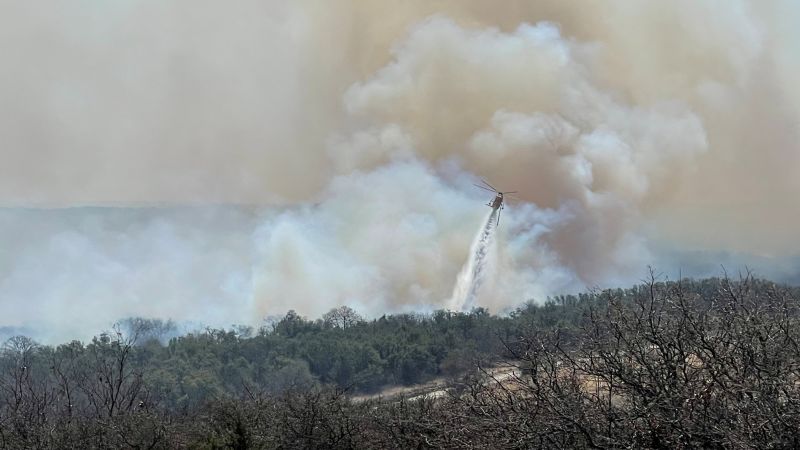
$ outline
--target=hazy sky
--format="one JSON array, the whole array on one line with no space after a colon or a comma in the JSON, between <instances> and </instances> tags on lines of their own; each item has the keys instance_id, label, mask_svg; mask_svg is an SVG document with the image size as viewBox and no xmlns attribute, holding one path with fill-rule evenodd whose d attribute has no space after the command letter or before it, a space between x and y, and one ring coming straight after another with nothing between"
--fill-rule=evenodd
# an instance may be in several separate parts
<instances>
[{"instance_id":1,"label":"hazy sky","mask_svg":"<svg viewBox=\"0 0 800 450\"><path fill-rule=\"evenodd\" d=\"M291 308L312 316L344 303L370 314L444 306L485 212L486 194L470 186L479 176L519 193L521 200L507 209L497 238L495 281L480 301L495 310L556 293L638 281L649 263L672 274L707 275L723 264L796 281L800 251L800 147L800 9L791 1L509 1L501 8L488 1L262 1L151 0L0 2L0 245L0 325L50 327L54 339L91 333L124 315L161 316L219 324L250 323Z\"/></svg>"}]
</instances>

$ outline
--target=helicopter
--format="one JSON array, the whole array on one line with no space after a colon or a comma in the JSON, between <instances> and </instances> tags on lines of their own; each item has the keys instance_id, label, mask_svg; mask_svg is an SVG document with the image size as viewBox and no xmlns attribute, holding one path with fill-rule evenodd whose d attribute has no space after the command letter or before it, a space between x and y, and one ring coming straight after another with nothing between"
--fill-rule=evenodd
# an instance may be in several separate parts
<instances>
[{"instance_id":1,"label":"helicopter","mask_svg":"<svg viewBox=\"0 0 800 450\"><path fill-rule=\"evenodd\" d=\"M504 204L505 194L513 194L519 191L509 191L501 192L495 188L485 180L481 179L482 185L472 183L473 185L481 189L493 192L497 195L486 205L497 211L497 220L496 225L499 225L500 216L500 212L504 208Z\"/></svg>"}]
</instances>

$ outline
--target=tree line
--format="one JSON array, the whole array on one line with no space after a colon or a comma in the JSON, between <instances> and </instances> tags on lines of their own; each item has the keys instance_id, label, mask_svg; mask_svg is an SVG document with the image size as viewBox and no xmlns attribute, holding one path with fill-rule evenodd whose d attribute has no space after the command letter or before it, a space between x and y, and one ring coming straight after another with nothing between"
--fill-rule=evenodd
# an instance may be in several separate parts
<instances>
[{"instance_id":1,"label":"tree line","mask_svg":"<svg viewBox=\"0 0 800 450\"><path fill-rule=\"evenodd\" d=\"M349 307L336 308L315 321L292 312L255 330L247 327L217 328L166 339L175 325L159 320L129 319L86 343L76 341L48 347L21 335L7 340L0 353L0 448L528 448L532 447L575 448L690 448L795 447L800 445L799 290L746 276L739 280L715 279L662 282L654 278L637 287L555 297L542 304L528 303L500 317L479 308L467 313L400 314L365 320ZM449 380L446 395L428 398L381 398L353 401L353 394L375 392L387 386L417 384L437 377ZM502 380L488 369L502 363L515 369Z\"/></svg>"}]
</instances>

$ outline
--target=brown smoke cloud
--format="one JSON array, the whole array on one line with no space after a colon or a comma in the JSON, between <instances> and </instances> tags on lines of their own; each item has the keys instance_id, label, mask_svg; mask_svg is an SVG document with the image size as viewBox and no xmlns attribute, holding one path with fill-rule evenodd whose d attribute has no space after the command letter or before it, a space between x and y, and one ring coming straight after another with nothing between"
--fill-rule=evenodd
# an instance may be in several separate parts
<instances>
[{"instance_id":1,"label":"brown smoke cloud","mask_svg":"<svg viewBox=\"0 0 800 450\"><path fill-rule=\"evenodd\" d=\"M800 115L799 9L792 2L716 1L633 2L509 1L501 8L489 1L406 1L391 6L367 1L292 2L177 0L64 4L0 1L0 33L4 48L0 81L0 138L5 162L0 167L0 203L9 206L112 204L255 204L264 209L282 207L253 230L249 288L240 292L252 302L241 321L293 308L311 315L346 302L370 313L444 305L484 212L472 183L477 175L519 192L522 201L506 211L498 236L497 272L504 275L482 301L495 309L566 290L635 280L645 264L681 265L661 248L750 253L777 263L800 252L796 231L800 227L798 126Z\"/></svg>"}]
</instances>

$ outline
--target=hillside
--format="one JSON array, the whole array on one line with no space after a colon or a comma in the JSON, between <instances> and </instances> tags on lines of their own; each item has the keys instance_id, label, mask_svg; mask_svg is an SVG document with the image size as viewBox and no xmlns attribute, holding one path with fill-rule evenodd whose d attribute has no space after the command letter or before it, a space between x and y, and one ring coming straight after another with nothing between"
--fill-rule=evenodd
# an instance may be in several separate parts
<instances>
[{"instance_id":1,"label":"hillside","mask_svg":"<svg viewBox=\"0 0 800 450\"><path fill-rule=\"evenodd\" d=\"M743 446L771 441L776 446L794 445L800 421L800 296L797 289L747 277L735 282L719 279L652 282L631 288L552 298L543 305L525 304L506 316L494 316L479 308L467 313L437 311L429 315L397 315L365 320L350 308L339 308L312 322L292 312L260 329L210 330L159 341L170 329L168 322L131 319L87 343L73 342L49 348L20 335L4 343L0 364L0 448L62 448L67 447L119 448L382 447L479 447L501 443L505 447L610 447Z\"/></svg>"}]
</instances>

